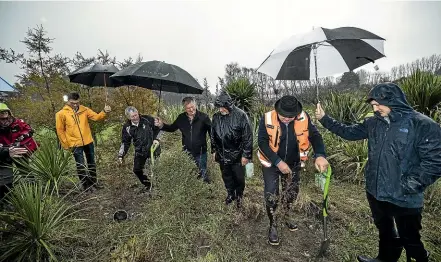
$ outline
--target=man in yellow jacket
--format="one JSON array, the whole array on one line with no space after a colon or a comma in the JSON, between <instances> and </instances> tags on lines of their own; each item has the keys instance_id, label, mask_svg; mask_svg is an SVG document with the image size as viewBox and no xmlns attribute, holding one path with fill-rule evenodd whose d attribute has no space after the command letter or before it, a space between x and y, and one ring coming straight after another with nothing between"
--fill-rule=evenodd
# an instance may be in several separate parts
<instances>
[{"instance_id":1,"label":"man in yellow jacket","mask_svg":"<svg viewBox=\"0 0 441 262\"><path fill-rule=\"evenodd\" d=\"M111 110L110 106L106 105L103 111L98 114L92 110L80 104L80 97L78 93L73 92L68 95L68 101L64 107L58 112L56 114L56 128L58 137L63 148L70 150L73 152L76 163L77 170L83 189L91 190L103 188L97 183L96 166L95 162L94 145L91 131L88 120L99 121L104 119ZM84 154L86 155L87 163L87 170L85 167Z\"/></svg>"}]
</instances>

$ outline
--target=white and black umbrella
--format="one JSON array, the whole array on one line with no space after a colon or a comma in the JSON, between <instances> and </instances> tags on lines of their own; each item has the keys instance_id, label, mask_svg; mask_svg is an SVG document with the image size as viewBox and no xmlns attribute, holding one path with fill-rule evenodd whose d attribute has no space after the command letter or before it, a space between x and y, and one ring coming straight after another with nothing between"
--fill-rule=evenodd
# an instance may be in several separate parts
<instances>
[{"instance_id":1,"label":"white and black umbrella","mask_svg":"<svg viewBox=\"0 0 441 262\"><path fill-rule=\"evenodd\" d=\"M344 72L350 71L381 58L385 57L384 50L384 43L385 39L368 31L359 28L351 27L345 27L330 29L320 27L303 34L295 35L284 41L275 49L271 53L260 66L257 71L268 75L277 80L309 80L314 79L317 81L319 77L324 77ZM318 84L317 86L317 100L318 98Z\"/></svg>"}]
</instances>

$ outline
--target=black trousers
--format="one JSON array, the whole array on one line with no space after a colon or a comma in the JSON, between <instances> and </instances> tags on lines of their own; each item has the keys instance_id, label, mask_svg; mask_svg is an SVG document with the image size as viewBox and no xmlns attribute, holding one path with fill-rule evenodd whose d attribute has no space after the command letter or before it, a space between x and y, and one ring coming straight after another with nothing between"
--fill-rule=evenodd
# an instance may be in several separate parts
<instances>
[{"instance_id":1,"label":"black trousers","mask_svg":"<svg viewBox=\"0 0 441 262\"><path fill-rule=\"evenodd\" d=\"M286 175L280 172L278 168L274 166L268 167L270 168L264 167L262 168L264 181L264 194L266 205L274 210L277 206L279 197L279 182L281 179L282 185L282 203L288 206L294 202L297 198L299 193L300 175L300 169L298 164L289 167L293 171L292 175Z\"/></svg>"},{"instance_id":2,"label":"black trousers","mask_svg":"<svg viewBox=\"0 0 441 262\"><path fill-rule=\"evenodd\" d=\"M147 160L151 161L150 160L150 157L146 157L148 156L146 155L135 153L134 160L134 164L133 171L136 176L137 176L141 183L149 189L151 184L149 178L144 174L144 170Z\"/></svg>"},{"instance_id":3,"label":"black trousers","mask_svg":"<svg viewBox=\"0 0 441 262\"><path fill-rule=\"evenodd\" d=\"M392 250L397 247L404 247L406 251L407 256L416 259L416 261L427 261L427 253L421 240L420 230L422 229L421 221L422 219L422 208L403 208L388 202L380 201L376 200L371 194L367 193L367 197L375 224L379 232L379 257L385 260L396 261L401 253L397 254L398 257L390 257L391 251ZM386 256L386 260L382 257ZM395 229L394 221L396 225Z\"/></svg>"},{"instance_id":4,"label":"black trousers","mask_svg":"<svg viewBox=\"0 0 441 262\"><path fill-rule=\"evenodd\" d=\"M234 197L242 197L243 195L244 190L245 186L245 167L240 163L236 163L238 164L234 164L226 165L220 164L220 168L221 170L222 176L228 195L230 195Z\"/></svg>"}]
</instances>

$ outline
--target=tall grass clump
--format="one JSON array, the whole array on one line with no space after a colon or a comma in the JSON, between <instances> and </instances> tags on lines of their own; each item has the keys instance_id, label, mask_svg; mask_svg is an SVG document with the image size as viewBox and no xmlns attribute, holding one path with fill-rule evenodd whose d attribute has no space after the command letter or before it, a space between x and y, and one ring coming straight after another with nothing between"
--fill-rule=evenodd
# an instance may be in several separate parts
<instances>
[{"instance_id":1,"label":"tall grass clump","mask_svg":"<svg viewBox=\"0 0 441 262\"><path fill-rule=\"evenodd\" d=\"M400 81L399 84L402 89L406 95L406 98L410 104L414 107L414 109L426 115L431 116L436 112L436 106L440 104L441 100L441 77L429 72L417 71L410 76Z\"/></svg>"},{"instance_id":2,"label":"tall grass clump","mask_svg":"<svg viewBox=\"0 0 441 262\"><path fill-rule=\"evenodd\" d=\"M242 109L247 113L251 112L256 101L257 92L255 84L250 82L247 78L240 78L230 82L225 88L227 92L233 100L236 106Z\"/></svg>"},{"instance_id":3,"label":"tall grass clump","mask_svg":"<svg viewBox=\"0 0 441 262\"><path fill-rule=\"evenodd\" d=\"M0 261L58 261L56 254L57 241L60 241L63 236L61 232L61 228L72 219L72 215L76 212L73 205L67 204L63 199L56 197L49 193L48 188L39 183L32 183L28 184L22 183L14 187L6 200L7 204L9 204L13 211L5 211L0 213L0 217L2 222L1 233L2 244L0 246Z\"/></svg>"},{"instance_id":4,"label":"tall grass clump","mask_svg":"<svg viewBox=\"0 0 441 262\"><path fill-rule=\"evenodd\" d=\"M323 103L325 112L337 120L341 122L346 124L350 124L363 121L371 109L369 104L365 102L365 98L357 97L349 93L341 94L331 93L328 97Z\"/></svg>"},{"instance_id":5,"label":"tall grass clump","mask_svg":"<svg viewBox=\"0 0 441 262\"><path fill-rule=\"evenodd\" d=\"M47 140L42 142L39 148L28 158L21 158L17 159L17 168L20 178L30 178L47 186L58 195L60 186L63 181L72 181L69 176L74 171L73 166L71 163L72 159L72 153L66 150L59 148L56 142L52 140Z\"/></svg>"}]
</instances>

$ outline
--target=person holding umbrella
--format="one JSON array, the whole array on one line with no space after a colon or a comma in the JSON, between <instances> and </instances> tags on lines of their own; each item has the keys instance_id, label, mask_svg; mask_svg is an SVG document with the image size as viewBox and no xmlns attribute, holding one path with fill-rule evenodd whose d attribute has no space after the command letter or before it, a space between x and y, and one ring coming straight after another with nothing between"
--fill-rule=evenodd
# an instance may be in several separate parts
<instances>
[{"instance_id":1,"label":"person holding umbrella","mask_svg":"<svg viewBox=\"0 0 441 262\"><path fill-rule=\"evenodd\" d=\"M353 141L357 140L368 139L368 161L365 168L366 194L375 224L379 232L379 250L376 258L370 258L363 256L356 257L361 262L398 262L404 246L409 262L412 257L418 262L427 262L429 254L425 249L420 235L424 194L426 188L441 177L441 129L438 123L426 116L417 112L409 105L403 92L395 83L382 83L375 86L368 94L367 102L371 104L375 115L364 120L364 122L351 125L343 125L326 114L321 105L317 103L316 116L322 125L333 133L345 139Z\"/></svg>"},{"instance_id":2,"label":"person holding umbrella","mask_svg":"<svg viewBox=\"0 0 441 262\"><path fill-rule=\"evenodd\" d=\"M213 115L211 135L211 145L213 148L215 161L219 163L223 179L227 192L227 196L224 202L228 205L235 200L238 208L242 207L241 206L245 184L245 165L252 159L253 145L253 136L250 123L248 117L244 111L234 106L232 99L227 92L223 91L215 100L215 106L220 110Z\"/></svg>"},{"instance_id":3,"label":"person holding umbrella","mask_svg":"<svg viewBox=\"0 0 441 262\"><path fill-rule=\"evenodd\" d=\"M138 110L132 106L128 106L125 110L125 114L128 120L126 122L123 126L121 135L122 141L120 149L118 153L118 163L122 165L123 159L129 150L132 140L135 147L135 151L133 172L144 186L146 191L150 190L152 185L148 177L144 173L144 168L147 161L151 160L151 147L158 147L154 153L154 157L158 157L160 154L160 150L159 143L161 134L160 130L157 126L159 121L149 115L139 115Z\"/></svg>"},{"instance_id":4,"label":"person holding umbrella","mask_svg":"<svg viewBox=\"0 0 441 262\"><path fill-rule=\"evenodd\" d=\"M67 97L67 103L61 110L56 113L56 129L58 137L62 147L72 151L75 159L78 175L83 189L91 191L103 188L103 186L97 183L97 178L94 148L94 143L91 130L89 124L89 119L95 121L103 120L111 110L110 106L106 105L103 111L98 114L89 108L80 104L80 95L75 92L71 92ZM87 170L85 167L84 154L85 154L87 162Z\"/></svg>"},{"instance_id":5,"label":"person holding umbrella","mask_svg":"<svg viewBox=\"0 0 441 262\"><path fill-rule=\"evenodd\" d=\"M257 154L262 166L263 175L265 187L264 194L266 204L266 208L270 223L268 234L268 242L272 245L279 245L279 240L275 215L279 192L279 177L282 181L282 199L284 210L284 216L285 224L290 231L296 231L298 228L292 216L292 204L297 198L299 190L301 162L307 160L308 156L308 152L311 143L314 150L315 156L315 165L319 172L323 172L327 170L328 162L325 157L325 148L322 137L307 113L303 111L302 104L298 101L296 97L287 95L280 98L275 104L275 109L264 114L259 123L258 140L259 149Z\"/></svg>"},{"instance_id":6,"label":"person holding umbrella","mask_svg":"<svg viewBox=\"0 0 441 262\"><path fill-rule=\"evenodd\" d=\"M199 174L198 178L202 178L205 183L210 183L210 181L206 170L207 168L207 141L206 143L207 132L210 136L211 128L211 121L208 115L198 110L196 102L193 97L185 97L182 101L185 112L180 114L173 123L169 125L165 124L159 119L158 125L161 130L168 132L173 132L179 129L182 134L182 142L183 150L187 152L191 155L199 169Z\"/></svg>"}]
</instances>

